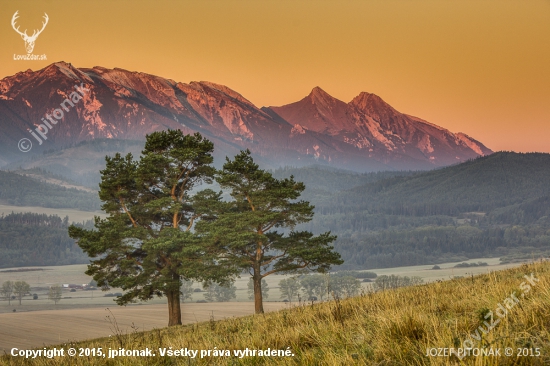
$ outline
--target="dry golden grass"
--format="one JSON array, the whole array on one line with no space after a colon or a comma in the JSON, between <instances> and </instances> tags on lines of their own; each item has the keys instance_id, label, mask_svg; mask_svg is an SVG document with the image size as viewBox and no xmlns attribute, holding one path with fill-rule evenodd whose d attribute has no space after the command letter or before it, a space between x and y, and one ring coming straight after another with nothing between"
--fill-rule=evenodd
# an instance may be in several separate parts
<instances>
[{"instance_id":1,"label":"dry golden grass","mask_svg":"<svg viewBox=\"0 0 550 366\"><path fill-rule=\"evenodd\" d=\"M94 357L56 358L52 359L40 358L30 361L15 357L3 357L0 361L7 365L174 365L411 365L539 365L550 364L550 342L549 338L550 320L550 263L542 262L477 276L376 293L368 293L356 298L303 306L268 314L168 328L142 333L122 334L106 339L99 339L63 346L66 350L70 347L102 347L104 352L121 347L128 349L153 349L157 356L153 358L123 357L112 359ZM459 347L482 323L481 318L489 309L494 311L514 291L520 300L498 324L478 341L474 341L474 347L490 347L503 350L507 347L540 349L540 357L491 357L467 357L461 360L456 357L426 357L427 349ZM213 350L268 349L292 349L294 357L212 357L196 358L159 356L158 348L166 347L176 349ZM540 281L522 298L520 285L531 272Z\"/></svg>"}]
</instances>

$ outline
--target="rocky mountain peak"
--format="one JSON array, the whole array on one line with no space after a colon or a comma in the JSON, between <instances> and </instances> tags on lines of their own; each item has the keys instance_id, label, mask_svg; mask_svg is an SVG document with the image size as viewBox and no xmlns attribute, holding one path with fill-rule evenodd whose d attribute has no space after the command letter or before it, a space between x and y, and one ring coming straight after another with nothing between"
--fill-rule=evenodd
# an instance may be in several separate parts
<instances>
[{"instance_id":1,"label":"rocky mountain peak","mask_svg":"<svg viewBox=\"0 0 550 366\"><path fill-rule=\"evenodd\" d=\"M278 107L267 107L260 109L238 92L226 86L206 81L183 83L154 75L117 68L110 69L99 66L91 68L78 68L61 60L41 70L23 72L0 80L0 149L7 160L28 158L31 154L19 153L17 142L23 138L33 138L28 131L37 128L44 115L60 105L75 85L84 82L91 91L82 102L75 104L47 134L47 140L33 142L33 154L94 139L112 139L143 140L148 133L168 129L179 129L187 133L199 132L214 142L217 154L222 158L247 148L270 166L291 165L297 166L318 163L332 164L361 171L397 169L424 169L452 164L492 152L482 144L464 134L456 134L415 117L400 113L375 94L362 92L348 104L332 96L319 87L314 87L307 96L296 102Z\"/></svg>"},{"instance_id":2,"label":"rocky mountain peak","mask_svg":"<svg viewBox=\"0 0 550 366\"><path fill-rule=\"evenodd\" d=\"M397 113L397 111L387 103L383 99L374 93L362 92L352 100L349 105L354 107L359 110L367 112L371 115L375 115L378 116L382 114L386 115L391 113L392 114Z\"/></svg>"}]
</instances>

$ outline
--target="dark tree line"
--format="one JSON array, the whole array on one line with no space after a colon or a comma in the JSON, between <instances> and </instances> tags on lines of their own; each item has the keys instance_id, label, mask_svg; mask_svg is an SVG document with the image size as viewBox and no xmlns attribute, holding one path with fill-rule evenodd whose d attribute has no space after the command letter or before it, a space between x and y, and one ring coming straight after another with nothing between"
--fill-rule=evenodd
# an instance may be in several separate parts
<instances>
[{"instance_id":1,"label":"dark tree line","mask_svg":"<svg viewBox=\"0 0 550 366\"><path fill-rule=\"evenodd\" d=\"M83 252L67 234L67 229L69 225L68 217L62 218L55 215L28 213L12 214L0 217L0 268L23 266L48 265L62 265L88 262L88 257Z\"/></svg>"},{"instance_id":2,"label":"dark tree line","mask_svg":"<svg viewBox=\"0 0 550 366\"><path fill-rule=\"evenodd\" d=\"M520 154L504 152L466 162L459 165L431 171L384 177L351 189L330 193L328 189L319 197L315 191L304 193L316 206L314 219L301 227L314 232L329 230L339 235L335 247L345 260L348 268L375 268L437 263L486 256L502 256L511 253L544 253L550 250L550 184L550 154ZM337 175L340 180L352 182L357 180L358 175L349 176L342 171ZM336 180L330 171L319 181ZM331 187L338 187L337 182L329 183Z\"/></svg>"}]
</instances>

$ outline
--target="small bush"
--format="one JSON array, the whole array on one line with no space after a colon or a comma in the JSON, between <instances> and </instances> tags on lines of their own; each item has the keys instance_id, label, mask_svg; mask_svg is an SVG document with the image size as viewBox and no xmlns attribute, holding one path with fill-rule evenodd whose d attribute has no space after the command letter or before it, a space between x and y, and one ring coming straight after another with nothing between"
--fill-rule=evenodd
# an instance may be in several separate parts
<instances>
[{"instance_id":1,"label":"small bush","mask_svg":"<svg viewBox=\"0 0 550 366\"><path fill-rule=\"evenodd\" d=\"M479 261L481 262L473 263L468 263L464 262L456 265L453 267L458 268L477 267L480 266L488 266L488 263Z\"/></svg>"},{"instance_id":2,"label":"small bush","mask_svg":"<svg viewBox=\"0 0 550 366\"><path fill-rule=\"evenodd\" d=\"M356 278L369 279L373 279L377 278L377 274L373 272L365 271L367 272L357 272Z\"/></svg>"}]
</instances>

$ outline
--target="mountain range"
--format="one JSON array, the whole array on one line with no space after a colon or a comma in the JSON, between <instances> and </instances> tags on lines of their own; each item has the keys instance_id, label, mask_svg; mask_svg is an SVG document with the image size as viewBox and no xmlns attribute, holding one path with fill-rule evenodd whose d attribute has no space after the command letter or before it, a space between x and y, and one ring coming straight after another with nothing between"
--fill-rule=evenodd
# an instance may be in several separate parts
<instances>
[{"instance_id":1,"label":"mountain range","mask_svg":"<svg viewBox=\"0 0 550 366\"><path fill-rule=\"evenodd\" d=\"M360 171L423 169L445 166L492 153L486 146L463 133L455 133L411 115L400 113L375 94L363 92L348 103L336 99L317 86L301 101L283 106L258 107L237 92L225 86L205 81L184 83L144 73L100 67L76 68L69 63L57 62L37 71L28 70L0 80L0 165L28 159L33 154L75 146L81 142L98 139L143 141L148 133L166 129L180 129L186 133L199 132L214 142L217 157L231 156L243 149L249 148L258 160L270 167L286 165L302 166L314 163L332 165ZM89 90L78 103L66 110L59 122L48 131L47 139L40 144L29 133L38 127L46 115L52 113L74 90L75 85ZM32 152L24 153L18 150L18 140L28 137L34 144Z\"/></svg>"}]
</instances>

